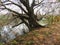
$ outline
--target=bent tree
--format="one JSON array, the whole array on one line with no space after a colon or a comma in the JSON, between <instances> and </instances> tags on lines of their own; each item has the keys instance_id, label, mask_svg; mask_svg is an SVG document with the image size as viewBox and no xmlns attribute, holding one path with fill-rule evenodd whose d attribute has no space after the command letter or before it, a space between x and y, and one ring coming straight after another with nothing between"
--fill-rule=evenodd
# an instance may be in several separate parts
<instances>
[{"instance_id":1,"label":"bent tree","mask_svg":"<svg viewBox=\"0 0 60 45\"><path fill-rule=\"evenodd\" d=\"M16 3L10 0L4 0L4 1L1 0L1 6L3 6L4 8L0 8L0 9L7 9L8 11L15 13L13 16L16 16L16 18L18 18L22 20L22 22L20 24L22 23L25 23L28 28L30 29L34 27L38 27L39 26L41 27L37 22L38 20L37 20L37 16L34 14L34 9L36 9L34 8L36 6L36 8L43 2L43 0L39 2L39 0L31 0L31 3L30 0L17 0L18 2ZM17 6L24 12L24 14L19 13L17 11L15 11L9 8L7 8L7 6L6 5L10 5L13 4ZM36 1L39 3L36 3ZM10 3L7 3L7 2L10 2ZM17 25L19 25L18 23ZM28 20L26 21L26 20ZM29 21L27 22L27 21ZM14 0L15 1L15 0ZM25 8L24 7L25 7Z\"/></svg>"}]
</instances>

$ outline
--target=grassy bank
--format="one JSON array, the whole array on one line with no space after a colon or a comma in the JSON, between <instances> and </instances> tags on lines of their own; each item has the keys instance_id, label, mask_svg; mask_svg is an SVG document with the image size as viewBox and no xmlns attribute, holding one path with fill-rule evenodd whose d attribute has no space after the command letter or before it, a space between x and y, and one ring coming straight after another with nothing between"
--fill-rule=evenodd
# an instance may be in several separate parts
<instances>
[{"instance_id":1,"label":"grassy bank","mask_svg":"<svg viewBox=\"0 0 60 45\"><path fill-rule=\"evenodd\" d=\"M19 36L15 39L11 41L8 43L4 44L0 43L0 45L60 45L60 15L56 16L46 16L45 18L49 19L46 21L49 21L49 25L50 24L48 28L47 27L43 28L40 28L34 29L28 33L21 36ZM1 21L3 22L3 20ZM4 20L5 20L5 19L4 18ZM2 23L2 24L3 24L4 23Z\"/></svg>"}]
</instances>

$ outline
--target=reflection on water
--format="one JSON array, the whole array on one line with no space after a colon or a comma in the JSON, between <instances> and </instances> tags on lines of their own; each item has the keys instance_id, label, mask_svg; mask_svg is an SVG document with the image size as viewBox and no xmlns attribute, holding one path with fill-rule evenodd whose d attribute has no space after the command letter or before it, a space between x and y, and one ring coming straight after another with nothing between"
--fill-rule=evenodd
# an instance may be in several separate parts
<instances>
[{"instance_id":1,"label":"reflection on water","mask_svg":"<svg viewBox=\"0 0 60 45\"><path fill-rule=\"evenodd\" d=\"M2 40L4 43L6 41L7 42L15 38L17 37L15 36L23 35L24 33L25 31L25 33L29 32L29 30L27 26L23 23L24 24L20 24L20 25L13 28L12 27L11 25L6 25L1 28L0 35L1 36L0 40L1 38L0 42Z\"/></svg>"}]
</instances>

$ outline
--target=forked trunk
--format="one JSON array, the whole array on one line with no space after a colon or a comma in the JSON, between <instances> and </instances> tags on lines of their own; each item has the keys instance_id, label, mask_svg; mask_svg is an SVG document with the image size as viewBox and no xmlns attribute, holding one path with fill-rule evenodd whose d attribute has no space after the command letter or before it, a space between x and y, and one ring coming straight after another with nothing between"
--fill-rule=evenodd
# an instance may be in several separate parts
<instances>
[{"instance_id":1,"label":"forked trunk","mask_svg":"<svg viewBox=\"0 0 60 45\"><path fill-rule=\"evenodd\" d=\"M29 20L29 24L30 28L31 28L40 27L38 26L42 27L37 23L35 15L31 14L30 13L31 17L30 15L28 22Z\"/></svg>"}]
</instances>

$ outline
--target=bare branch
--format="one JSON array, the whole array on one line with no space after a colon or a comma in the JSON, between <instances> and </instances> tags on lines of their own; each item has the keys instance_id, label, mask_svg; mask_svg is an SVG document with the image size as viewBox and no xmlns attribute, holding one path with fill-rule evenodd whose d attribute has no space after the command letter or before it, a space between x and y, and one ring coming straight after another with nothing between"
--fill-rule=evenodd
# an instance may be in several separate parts
<instances>
[{"instance_id":1,"label":"bare branch","mask_svg":"<svg viewBox=\"0 0 60 45\"><path fill-rule=\"evenodd\" d=\"M24 6L29 7L29 0L22 0L24 1L21 0L20 1Z\"/></svg>"},{"instance_id":2,"label":"bare branch","mask_svg":"<svg viewBox=\"0 0 60 45\"><path fill-rule=\"evenodd\" d=\"M33 0L32 4L31 5L33 8L35 5L35 0Z\"/></svg>"},{"instance_id":3,"label":"bare branch","mask_svg":"<svg viewBox=\"0 0 60 45\"><path fill-rule=\"evenodd\" d=\"M26 11L22 6L15 3L11 1L10 0L11 3L19 7L27 14L28 14Z\"/></svg>"},{"instance_id":4,"label":"bare branch","mask_svg":"<svg viewBox=\"0 0 60 45\"><path fill-rule=\"evenodd\" d=\"M22 15L24 14L21 14L8 8L3 4L3 5L5 8L3 9L6 9L17 14L16 16L19 17L21 17L27 19L29 18L25 16Z\"/></svg>"},{"instance_id":5,"label":"bare branch","mask_svg":"<svg viewBox=\"0 0 60 45\"><path fill-rule=\"evenodd\" d=\"M24 22L22 22L18 24L11 27L13 28L23 23Z\"/></svg>"},{"instance_id":6,"label":"bare branch","mask_svg":"<svg viewBox=\"0 0 60 45\"><path fill-rule=\"evenodd\" d=\"M36 6L38 6L34 8L34 9L39 7L44 0L43 0L39 3L34 5Z\"/></svg>"},{"instance_id":7,"label":"bare branch","mask_svg":"<svg viewBox=\"0 0 60 45\"><path fill-rule=\"evenodd\" d=\"M9 2L12 2L10 3L4 4L4 5L8 5L13 4L19 7L27 14L28 14L24 8L22 6L15 3L9 0ZM4 3L3 1L2 3ZM5 0L5 2L6 2L6 1ZM4 7L5 7L6 6L4 6Z\"/></svg>"}]
</instances>

